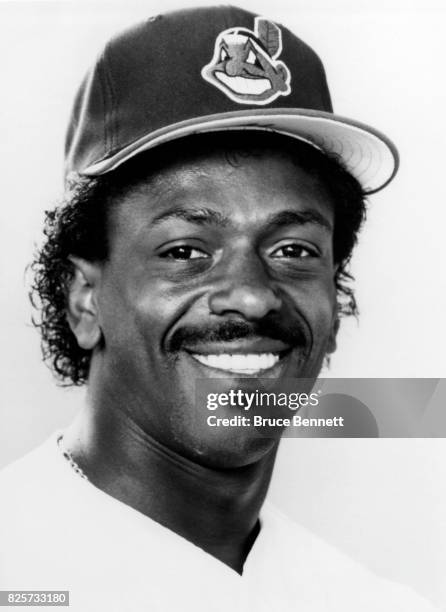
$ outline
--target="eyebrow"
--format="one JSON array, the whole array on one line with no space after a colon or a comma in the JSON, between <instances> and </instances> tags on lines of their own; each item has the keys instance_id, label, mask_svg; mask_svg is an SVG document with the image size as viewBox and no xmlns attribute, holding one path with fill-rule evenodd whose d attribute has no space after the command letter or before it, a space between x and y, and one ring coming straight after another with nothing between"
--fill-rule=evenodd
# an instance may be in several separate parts
<instances>
[{"instance_id":1,"label":"eyebrow","mask_svg":"<svg viewBox=\"0 0 446 612\"><path fill-rule=\"evenodd\" d=\"M179 207L163 212L152 220L152 226L156 226L166 221L173 219L178 219L201 226L208 225L219 227L227 227L230 223L230 219L221 213L212 209L206 208L187 208ZM327 218L319 212L315 210L294 211L288 210L272 214L266 220L266 226L269 231L292 225L297 225L301 226L311 224L316 225L330 232L333 230L333 226Z\"/></svg>"},{"instance_id":2,"label":"eyebrow","mask_svg":"<svg viewBox=\"0 0 446 612\"><path fill-rule=\"evenodd\" d=\"M272 230L281 228L282 227L290 225L306 225L311 224L316 225L330 232L333 231L333 224L322 214L315 210L292 211L288 210L289 211L284 211L271 215L267 220L268 229Z\"/></svg>"},{"instance_id":3,"label":"eyebrow","mask_svg":"<svg viewBox=\"0 0 446 612\"><path fill-rule=\"evenodd\" d=\"M178 207L165 212L154 218L151 225L156 226L163 222L172 219L179 219L199 225L212 225L222 227L226 227L229 223L229 219L222 214L214 210L207 208L186 208Z\"/></svg>"}]
</instances>

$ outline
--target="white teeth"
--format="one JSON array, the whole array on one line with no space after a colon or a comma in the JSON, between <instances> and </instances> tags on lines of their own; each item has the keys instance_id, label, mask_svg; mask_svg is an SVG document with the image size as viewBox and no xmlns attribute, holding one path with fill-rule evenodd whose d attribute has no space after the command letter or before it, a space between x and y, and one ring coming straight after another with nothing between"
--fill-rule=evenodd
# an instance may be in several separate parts
<instances>
[{"instance_id":1,"label":"white teeth","mask_svg":"<svg viewBox=\"0 0 446 612\"><path fill-rule=\"evenodd\" d=\"M233 354L223 353L221 354L208 355L198 354L192 354L195 359L206 366L235 373L246 374L252 374L273 367L279 360L279 355L271 353L255 354Z\"/></svg>"},{"instance_id":2,"label":"white teeth","mask_svg":"<svg viewBox=\"0 0 446 612\"><path fill-rule=\"evenodd\" d=\"M233 91L240 94L244 94L259 95L271 89L271 83L268 79L262 78L247 78L240 76L230 76L223 72L217 71L215 74L216 78L222 82Z\"/></svg>"}]
</instances>

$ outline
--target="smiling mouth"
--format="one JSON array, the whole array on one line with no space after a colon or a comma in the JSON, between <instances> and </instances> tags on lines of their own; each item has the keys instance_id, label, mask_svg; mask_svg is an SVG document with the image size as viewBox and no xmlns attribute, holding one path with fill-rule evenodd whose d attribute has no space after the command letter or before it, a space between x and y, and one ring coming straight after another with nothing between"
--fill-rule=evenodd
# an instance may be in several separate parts
<instances>
[{"instance_id":1,"label":"smiling mouth","mask_svg":"<svg viewBox=\"0 0 446 612\"><path fill-rule=\"evenodd\" d=\"M229 353L209 354L189 353L193 358L200 363L208 367L233 374L250 375L259 375L273 368L290 351L285 351L278 353L251 353L243 354L237 353L233 354Z\"/></svg>"},{"instance_id":2,"label":"smiling mouth","mask_svg":"<svg viewBox=\"0 0 446 612\"><path fill-rule=\"evenodd\" d=\"M247 78L240 76L230 76L223 72L217 71L215 73L215 77L230 89L240 94L260 95L271 89L271 82L265 78Z\"/></svg>"}]
</instances>

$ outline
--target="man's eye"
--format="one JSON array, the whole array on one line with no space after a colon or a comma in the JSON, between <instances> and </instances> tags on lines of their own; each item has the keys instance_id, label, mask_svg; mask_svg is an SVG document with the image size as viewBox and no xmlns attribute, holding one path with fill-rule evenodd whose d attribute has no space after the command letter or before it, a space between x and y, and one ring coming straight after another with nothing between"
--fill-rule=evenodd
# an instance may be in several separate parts
<instances>
[{"instance_id":1,"label":"man's eye","mask_svg":"<svg viewBox=\"0 0 446 612\"><path fill-rule=\"evenodd\" d=\"M189 246L177 246L173 247L161 254L161 257L166 258L178 260L205 259L209 257L206 253L196 248Z\"/></svg>"},{"instance_id":2,"label":"man's eye","mask_svg":"<svg viewBox=\"0 0 446 612\"><path fill-rule=\"evenodd\" d=\"M246 62L251 64L255 64L256 60L256 57L252 50L250 50L246 60Z\"/></svg>"},{"instance_id":3,"label":"man's eye","mask_svg":"<svg viewBox=\"0 0 446 612\"><path fill-rule=\"evenodd\" d=\"M276 250L272 253L272 257L277 258L304 258L317 257L317 253L312 249L296 244L289 244L281 247Z\"/></svg>"}]
</instances>

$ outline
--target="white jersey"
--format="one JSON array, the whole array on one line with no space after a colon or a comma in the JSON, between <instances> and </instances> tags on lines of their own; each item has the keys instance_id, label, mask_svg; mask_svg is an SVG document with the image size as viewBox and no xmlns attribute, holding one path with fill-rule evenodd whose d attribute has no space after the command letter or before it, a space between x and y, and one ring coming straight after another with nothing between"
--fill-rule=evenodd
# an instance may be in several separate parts
<instances>
[{"instance_id":1,"label":"white jersey","mask_svg":"<svg viewBox=\"0 0 446 612\"><path fill-rule=\"evenodd\" d=\"M434 608L410 590L378 578L267 504L262 508L260 533L246 561L242 576L196 546L132 508L103 492L77 474L62 455L54 437L0 474L0 590L67 590L71 593L69 610L79 612L264 612L268 611L331 612L433 612Z\"/></svg>"}]
</instances>

